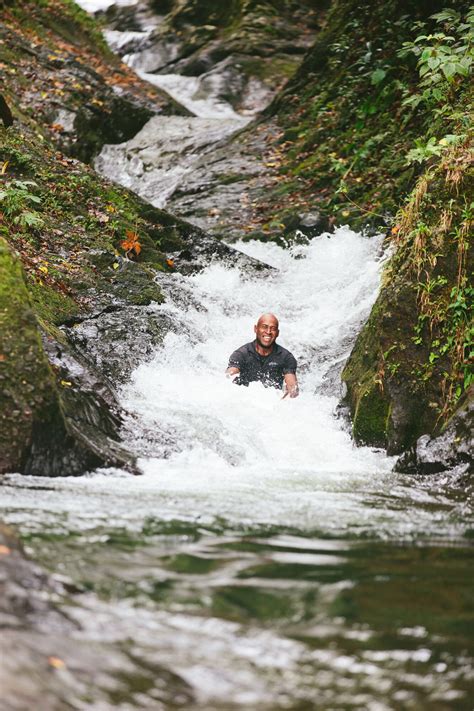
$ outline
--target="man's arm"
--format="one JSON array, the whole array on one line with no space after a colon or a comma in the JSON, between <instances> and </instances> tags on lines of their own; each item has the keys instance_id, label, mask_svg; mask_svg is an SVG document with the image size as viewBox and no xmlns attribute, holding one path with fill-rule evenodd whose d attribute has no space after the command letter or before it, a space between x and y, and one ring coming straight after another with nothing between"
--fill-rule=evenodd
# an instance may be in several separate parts
<instances>
[{"instance_id":1,"label":"man's arm","mask_svg":"<svg viewBox=\"0 0 474 711\"><path fill-rule=\"evenodd\" d=\"M282 399L283 399L289 395L291 399L292 398L296 398L299 394L299 389L296 374L294 373L286 373L284 376L284 393Z\"/></svg>"},{"instance_id":2,"label":"man's arm","mask_svg":"<svg viewBox=\"0 0 474 711\"><path fill-rule=\"evenodd\" d=\"M231 366L226 369L226 376L232 380L233 380L240 374L240 370L239 368L234 366Z\"/></svg>"}]
</instances>

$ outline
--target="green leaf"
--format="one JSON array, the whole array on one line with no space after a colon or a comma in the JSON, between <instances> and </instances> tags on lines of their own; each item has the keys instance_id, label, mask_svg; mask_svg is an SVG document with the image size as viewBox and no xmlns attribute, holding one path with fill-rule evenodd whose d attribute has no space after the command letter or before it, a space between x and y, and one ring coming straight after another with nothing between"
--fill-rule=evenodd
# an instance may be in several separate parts
<instances>
[{"instance_id":1,"label":"green leaf","mask_svg":"<svg viewBox=\"0 0 474 711\"><path fill-rule=\"evenodd\" d=\"M439 65L440 64L440 60L437 56L433 56L428 58L427 63L428 67L432 70L436 69ZM421 70L420 73L421 75Z\"/></svg>"},{"instance_id":2,"label":"green leaf","mask_svg":"<svg viewBox=\"0 0 474 711\"><path fill-rule=\"evenodd\" d=\"M450 63L446 63L441 66L441 70L447 80L449 80L454 76L456 72L456 68L454 64Z\"/></svg>"},{"instance_id":3,"label":"green leaf","mask_svg":"<svg viewBox=\"0 0 474 711\"><path fill-rule=\"evenodd\" d=\"M388 73L384 70L379 68L372 72L371 79L371 84L373 85L377 85L383 81L387 74Z\"/></svg>"}]
</instances>

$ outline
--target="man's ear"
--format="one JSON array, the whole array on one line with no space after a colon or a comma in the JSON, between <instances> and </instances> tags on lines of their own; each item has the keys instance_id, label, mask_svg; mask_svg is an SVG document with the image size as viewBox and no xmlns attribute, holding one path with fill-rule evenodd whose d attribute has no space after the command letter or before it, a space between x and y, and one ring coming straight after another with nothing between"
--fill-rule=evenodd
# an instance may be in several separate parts
<instances>
[{"instance_id":1,"label":"man's ear","mask_svg":"<svg viewBox=\"0 0 474 711\"><path fill-rule=\"evenodd\" d=\"M256 335L257 331L257 325L254 325L254 332Z\"/></svg>"}]
</instances>

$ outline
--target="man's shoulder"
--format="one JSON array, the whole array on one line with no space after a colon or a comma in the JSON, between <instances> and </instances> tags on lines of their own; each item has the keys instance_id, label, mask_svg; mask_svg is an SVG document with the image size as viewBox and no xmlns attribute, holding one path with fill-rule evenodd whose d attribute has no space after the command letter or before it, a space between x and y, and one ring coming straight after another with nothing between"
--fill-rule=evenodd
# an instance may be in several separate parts
<instances>
[{"instance_id":1,"label":"man's shoulder","mask_svg":"<svg viewBox=\"0 0 474 711\"><path fill-rule=\"evenodd\" d=\"M255 348L254 341L245 344L238 348L235 352L238 353L246 354L251 353L255 351Z\"/></svg>"},{"instance_id":2,"label":"man's shoulder","mask_svg":"<svg viewBox=\"0 0 474 711\"><path fill-rule=\"evenodd\" d=\"M275 344L276 346L276 355L277 355L283 359L289 356L293 358L294 358L293 354L287 349L282 346L278 345L280 344Z\"/></svg>"},{"instance_id":3,"label":"man's shoulder","mask_svg":"<svg viewBox=\"0 0 474 711\"><path fill-rule=\"evenodd\" d=\"M234 351L231 355L229 361L232 366L233 362L236 366L241 365L249 359L251 359L255 352L254 342L250 342L243 345Z\"/></svg>"}]
</instances>

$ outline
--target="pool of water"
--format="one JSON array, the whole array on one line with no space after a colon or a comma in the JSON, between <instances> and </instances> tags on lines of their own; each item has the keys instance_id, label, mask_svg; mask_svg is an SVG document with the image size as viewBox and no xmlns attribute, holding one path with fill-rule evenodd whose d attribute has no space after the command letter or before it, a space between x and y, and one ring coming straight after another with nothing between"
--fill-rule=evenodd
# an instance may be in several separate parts
<instances>
[{"instance_id":1,"label":"pool of water","mask_svg":"<svg viewBox=\"0 0 474 711\"><path fill-rule=\"evenodd\" d=\"M270 277L250 277L230 265L214 264L198 276L179 278L160 307L176 324L152 359L140 366L122 388L121 399L130 414L123 436L140 457L141 477L116 470L99 470L81 478L40 479L9 475L2 480L0 515L18 530L28 554L65 587L48 595L74 625L66 637L52 630L22 633L22 644L62 663L43 675L16 667L15 683L48 700L43 708L112 709L374 709L471 709L474 696L474 604L472 492L450 489L448 477L408 478L392 472L393 461L380 451L353 445L346 421L338 415L339 372L377 292L383 258L380 238L369 239L341 227L332 238L325 236L289 251L260 243L241 244L241 249L276 266ZM222 375L231 351L252 338L252 327L260 313L270 309L280 317L280 341L298 357L301 396L293 401L257 384L239 389Z\"/></svg>"}]
</instances>

